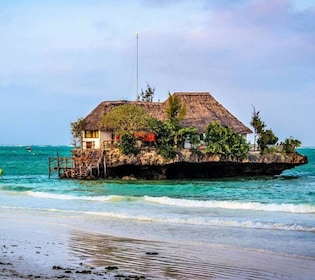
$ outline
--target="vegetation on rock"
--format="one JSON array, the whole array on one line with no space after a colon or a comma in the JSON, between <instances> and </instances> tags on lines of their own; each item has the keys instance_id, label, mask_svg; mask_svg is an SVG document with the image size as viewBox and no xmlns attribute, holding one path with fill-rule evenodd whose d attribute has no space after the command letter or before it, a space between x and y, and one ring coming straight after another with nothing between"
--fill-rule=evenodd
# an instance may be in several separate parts
<instances>
[{"instance_id":1,"label":"vegetation on rock","mask_svg":"<svg viewBox=\"0 0 315 280\"><path fill-rule=\"evenodd\" d=\"M119 149L121 153L127 155L132 154L136 154L138 153L138 149L136 147L136 139L131 134L127 133L123 133L120 137Z\"/></svg>"},{"instance_id":2,"label":"vegetation on rock","mask_svg":"<svg viewBox=\"0 0 315 280\"><path fill-rule=\"evenodd\" d=\"M256 111L254 106L254 109L251 122L250 124L253 126L255 134L255 140L253 141L256 141L256 136L258 137L257 142L259 149L262 155L263 154L269 152L268 147L268 145L273 145L277 143L279 139L278 138L271 129L265 129L266 127L265 123L262 121L259 115L259 111Z\"/></svg>"},{"instance_id":3,"label":"vegetation on rock","mask_svg":"<svg viewBox=\"0 0 315 280\"><path fill-rule=\"evenodd\" d=\"M111 130L116 134L120 134L120 140L119 147L120 151L124 154L137 154L136 141L134 134L139 131L147 131L151 129L149 125L152 119L146 111L139 107L135 105L129 104L114 107L111 111L104 115L102 122L103 126L107 128L105 129Z\"/></svg>"},{"instance_id":4,"label":"vegetation on rock","mask_svg":"<svg viewBox=\"0 0 315 280\"><path fill-rule=\"evenodd\" d=\"M283 144L283 151L287 154L293 153L295 152L295 148L300 147L302 143L301 142L300 140L294 139L292 137L290 138L285 139L284 143Z\"/></svg>"},{"instance_id":5,"label":"vegetation on rock","mask_svg":"<svg viewBox=\"0 0 315 280\"><path fill-rule=\"evenodd\" d=\"M249 145L246 141L240 134L236 133L229 127L224 126L215 121L208 124L205 130L203 142L201 142L199 134L196 127L184 127L180 125L186 115L186 108L181 102L179 96L169 94L166 112L167 115L164 121L159 120L152 117L142 108L134 104L128 104L115 107L103 116L102 125L108 130L120 135L119 150L123 155L135 155L140 152L138 141L142 137L136 136L138 132L150 133L154 133L156 153L168 160L172 160L177 156L181 157L183 148L189 143L190 145L190 152L200 159L205 155L214 157L224 160L241 161L248 157L249 151ZM251 123L254 129L254 140L257 144L262 155L274 152L275 151L287 154L291 154L295 152L295 148L302 144L299 140L291 138L286 139L282 145L272 149L270 145L274 145L278 142L278 138L271 129L266 129L266 124L261 119L259 113L253 105L253 113ZM71 130L74 145L82 144L82 131L84 124L84 119L80 118L76 121L71 123ZM147 89L138 96L138 100L148 102L152 102L155 89L150 87L147 83ZM200 143L206 148L203 151L199 150Z\"/></svg>"},{"instance_id":6,"label":"vegetation on rock","mask_svg":"<svg viewBox=\"0 0 315 280\"><path fill-rule=\"evenodd\" d=\"M169 122L165 122L155 119L151 119L150 124L150 126L153 132L156 136L156 141L157 153L168 159L173 159L176 155L174 136L174 126Z\"/></svg>"},{"instance_id":7,"label":"vegetation on rock","mask_svg":"<svg viewBox=\"0 0 315 280\"><path fill-rule=\"evenodd\" d=\"M254 129L254 143L258 142L257 141L257 136L258 138L263 131L266 126L264 122L261 119L259 115L260 112L258 110L257 112L254 106L253 107L253 112L252 119L250 123L251 125Z\"/></svg>"},{"instance_id":8,"label":"vegetation on rock","mask_svg":"<svg viewBox=\"0 0 315 280\"><path fill-rule=\"evenodd\" d=\"M183 127L179 124L184 118L186 114L186 107L182 105L180 99L176 96L171 96L169 93L169 97L166 111L167 117L165 121L161 121L154 119L151 120L150 125L152 131L156 136L156 140L157 152L161 155L167 159L172 159L176 157L178 151L184 148L185 141L189 141L192 145L200 142L198 133L196 128L192 127Z\"/></svg>"},{"instance_id":9,"label":"vegetation on rock","mask_svg":"<svg viewBox=\"0 0 315 280\"><path fill-rule=\"evenodd\" d=\"M102 122L103 125L106 129L111 130L117 133L126 133L133 134L138 131L143 130L147 130L149 121L151 118L148 113L138 106L131 104L124 105L118 106L114 108L109 112L104 115Z\"/></svg>"},{"instance_id":10,"label":"vegetation on rock","mask_svg":"<svg viewBox=\"0 0 315 280\"><path fill-rule=\"evenodd\" d=\"M234 132L231 128L220 125L218 122L215 121L211 123L206 127L205 135L206 153L214 155L221 155L223 159L232 159L240 160L245 159L247 155L249 150L249 146L244 138L240 135Z\"/></svg>"},{"instance_id":11,"label":"vegetation on rock","mask_svg":"<svg viewBox=\"0 0 315 280\"><path fill-rule=\"evenodd\" d=\"M82 136L83 138L82 132L84 125L84 119L82 118L78 118L77 120L71 123L71 128L72 140L72 144L74 147L81 146L82 146L82 140L83 142Z\"/></svg>"},{"instance_id":12,"label":"vegetation on rock","mask_svg":"<svg viewBox=\"0 0 315 280\"><path fill-rule=\"evenodd\" d=\"M275 135L271 129L266 129L268 130L265 130L261 133L259 138L257 141L257 143L259 147L262 154L267 153L271 150L267 147L270 145L275 145L278 141L279 140L277 136L275 136Z\"/></svg>"},{"instance_id":13,"label":"vegetation on rock","mask_svg":"<svg viewBox=\"0 0 315 280\"><path fill-rule=\"evenodd\" d=\"M254 141L256 144L256 139L260 151L262 155L264 154L271 153L277 151L283 152L286 154L291 154L295 152L295 148L301 146L301 141L292 138L292 137L285 139L284 143L281 144L281 147L274 148L269 146L275 145L279 139L274 133L271 129L266 129L266 125L261 119L259 115L259 111L256 111L253 105L253 112L252 119L250 124L253 126L255 134L254 137ZM258 139L255 138L258 137Z\"/></svg>"}]
</instances>

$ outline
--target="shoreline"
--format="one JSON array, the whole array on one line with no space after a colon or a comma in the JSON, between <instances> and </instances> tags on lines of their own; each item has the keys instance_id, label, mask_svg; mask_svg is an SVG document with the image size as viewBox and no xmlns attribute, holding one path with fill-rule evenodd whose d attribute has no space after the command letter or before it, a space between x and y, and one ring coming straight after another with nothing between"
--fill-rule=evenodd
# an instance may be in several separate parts
<instances>
[{"instance_id":1,"label":"shoreline","mask_svg":"<svg viewBox=\"0 0 315 280\"><path fill-rule=\"evenodd\" d=\"M256 279L312 279L315 272L315 259L281 255L269 252L264 252L211 244L147 240L109 235L108 232L92 232L84 227L84 221L80 220L67 222L70 217L62 217L58 218L36 213L20 213L8 211L2 209L0 213L0 253L0 279L54 279L58 278L71 279L139 279L242 279L247 278Z\"/></svg>"}]
</instances>

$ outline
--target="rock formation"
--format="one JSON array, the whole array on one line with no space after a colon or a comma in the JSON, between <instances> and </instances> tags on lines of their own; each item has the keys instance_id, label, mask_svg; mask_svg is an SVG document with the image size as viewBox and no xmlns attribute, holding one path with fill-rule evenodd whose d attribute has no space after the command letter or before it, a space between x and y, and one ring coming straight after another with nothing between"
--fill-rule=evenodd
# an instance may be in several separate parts
<instances>
[{"instance_id":1,"label":"rock formation","mask_svg":"<svg viewBox=\"0 0 315 280\"><path fill-rule=\"evenodd\" d=\"M184 150L178 154L176 158L171 160L166 159L156 153L156 149L146 150L141 150L139 154L135 155L122 155L117 148L106 152L106 165L105 172L107 178L148 179L199 179L218 178L244 176L250 176L279 175L282 171L307 163L307 157L296 153L288 155L280 153L276 153L261 155L257 152L250 153L247 159L241 161L231 160L222 161L218 156L201 155L188 150Z\"/></svg>"}]
</instances>

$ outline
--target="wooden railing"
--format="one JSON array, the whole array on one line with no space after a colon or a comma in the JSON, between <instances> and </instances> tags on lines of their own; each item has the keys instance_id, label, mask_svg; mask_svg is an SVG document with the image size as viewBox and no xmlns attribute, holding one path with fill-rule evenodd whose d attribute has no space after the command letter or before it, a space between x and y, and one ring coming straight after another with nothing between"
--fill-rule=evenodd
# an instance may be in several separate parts
<instances>
[{"instance_id":1,"label":"wooden railing","mask_svg":"<svg viewBox=\"0 0 315 280\"><path fill-rule=\"evenodd\" d=\"M61 177L66 176L67 173L73 169L74 165L74 163L73 158L65 157L59 157L59 156L55 158L49 157L49 179L54 171L58 173L58 177Z\"/></svg>"},{"instance_id":2,"label":"wooden railing","mask_svg":"<svg viewBox=\"0 0 315 280\"><path fill-rule=\"evenodd\" d=\"M104 176L106 172L106 164L104 155L105 151L101 149L90 149L88 150L74 150L72 153L72 157L70 158L59 157L58 155L54 158L49 158L49 179L53 172L57 172L59 178L85 179L90 178L96 177L100 177L101 171L104 171Z\"/></svg>"}]
</instances>

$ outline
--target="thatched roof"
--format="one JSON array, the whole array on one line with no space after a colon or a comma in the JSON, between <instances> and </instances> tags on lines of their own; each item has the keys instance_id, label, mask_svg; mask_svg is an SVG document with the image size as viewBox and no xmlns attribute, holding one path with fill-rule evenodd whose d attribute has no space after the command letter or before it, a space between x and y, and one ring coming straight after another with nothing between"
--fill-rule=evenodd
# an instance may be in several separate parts
<instances>
[{"instance_id":1,"label":"thatched roof","mask_svg":"<svg viewBox=\"0 0 315 280\"><path fill-rule=\"evenodd\" d=\"M173 94L178 96L182 103L186 105L186 115L181 124L184 126L195 126L201 134L208 124L213 121L217 121L222 125L230 127L237 133L244 134L252 133L252 131L241 122L217 101L207 92L197 92L193 93L185 92L178 92ZM103 129L101 122L103 115L110 111L114 107L127 104L133 104L141 107L147 111L151 116L163 121L166 117L167 99L163 102L124 101L106 101L102 102L89 114L88 114L84 120L84 130L94 130Z\"/></svg>"}]
</instances>

